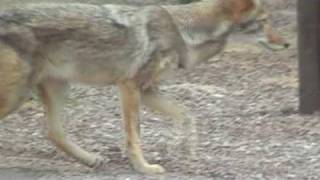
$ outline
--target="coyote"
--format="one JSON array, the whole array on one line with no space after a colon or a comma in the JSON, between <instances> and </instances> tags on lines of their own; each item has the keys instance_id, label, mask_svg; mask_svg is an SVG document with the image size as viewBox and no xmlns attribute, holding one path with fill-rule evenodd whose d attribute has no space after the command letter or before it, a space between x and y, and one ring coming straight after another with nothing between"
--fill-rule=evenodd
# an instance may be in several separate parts
<instances>
[{"instance_id":1,"label":"coyote","mask_svg":"<svg viewBox=\"0 0 320 180\"><path fill-rule=\"evenodd\" d=\"M59 115L62 113L65 95L69 85L73 83L81 83L89 85L117 85L120 92L126 138L127 152L132 166L138 171L144 173L161 173L165 171L163 167L157 164L150 164L145 160L141 147L138 129L140 103L170 116L174 119L184 119L185 110L174 103L159 95L155 87L164 75L178 68L190 69L197 64L207 60L223 50L228 37L234 28L240 26L248 26L254 23L258 24L265 33L269 43L284 48L290 46L280 36L273 31L266 13L260 0L204 0L190 4L184 5L150 6L138 7L123 5L94 5L75 3L51 3L29 4L10 8L0 11L0 118L4 117L18 108L23 102L29 98L32 89L38 89L45 108L49 139L62 150L87 165L93 167L101 166L103 159L99 156L89 153L68 139L63 129L63 123Z\"/></svg>"}]
</instances>

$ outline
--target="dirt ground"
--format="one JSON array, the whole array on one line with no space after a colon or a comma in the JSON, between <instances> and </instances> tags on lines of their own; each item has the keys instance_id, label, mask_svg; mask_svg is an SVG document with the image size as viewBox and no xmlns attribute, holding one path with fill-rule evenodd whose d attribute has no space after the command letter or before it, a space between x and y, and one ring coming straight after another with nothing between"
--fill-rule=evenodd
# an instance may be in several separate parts
<instances>
[{"instance_id":1,"label":"dirt ground","mask_svg":"<svg viewBox=\"0 0 320 180\"><path fill-rule=\"evenodd\" d=\"M44 120L42 107L35 101L26 105L18 112L9 116L0 125L0 180L16 179L63 180L69 179L76 180L80 179L97 180L121 180L162 179L166 180L191 179L195 180L222 179L320 179L320 147L318 143L320 139L320 123L318 115L308 116L302 116L297 113L298 99L296 25L295 0L270 0L270 4L275 26L292 44L290 49L276 52L272 52L259 46L256 41L256 35L246 35L238 33L230 38L230 43L224 52L211 59L209 63L201 65L191 72L179 71L174 80L166 81L161 88L164 93L180 102L191 109L196 121L197 134L198 138L196 152L196 157L190 159L187 150L187 145L183 142L181 146L172 143L172 123L168 118L143 110L141 124L142 128L143 146L146 157L150 162L162 164L169 172L159 176L145 176L137 173L129 166L127 157L122 155L121 150L123 139L118 94L115 87L97 88L78 86L73 87L69 104L66 109L67 128L71 139L87 149L100 154L106 158L107 166L102 170L93 170L85 167L55 148L47 139L45 135Z\"/></svg>"}]
</instances>

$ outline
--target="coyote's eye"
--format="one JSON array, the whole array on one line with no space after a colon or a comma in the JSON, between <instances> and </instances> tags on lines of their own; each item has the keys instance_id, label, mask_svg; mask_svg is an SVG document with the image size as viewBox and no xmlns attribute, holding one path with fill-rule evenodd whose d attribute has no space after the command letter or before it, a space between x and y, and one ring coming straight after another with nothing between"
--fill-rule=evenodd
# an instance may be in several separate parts
<instances>
[{"instance_id":1,"label":"coyote's eye","mask_svg":"<svg viewBox=\"0 0 320 180\"><path fill-rule=\"evenodd\" d=\"M268 22L269 16L266 14L264 14L260 16L256 19L257 22L263 24Z\"/></svg>"},{"instance_id":2,"label":"coyote's eye","mask_svg":"<svg viewBox=\"0 0 320 180\"><path fill-rule=\"evenodd\" d=\"M262 30L262 26L263 27L261 23L257 23L259 22L253 20L253 21L248 22L244 24L242 24L239 26L239 30L243 33L247 33L249 34L256 33Z\"/></svg>"},{"instance_id":3,"label":"coyote's eye","mask_svg":"<svg viewBox=\"0 0 320 180\"><path fill-rule=\"evenodd\" d=\"M262 18L264 19L257 19L257 23L258 22L262 24L269 22L268 21L268 19L266 18Z\"/></svg>"}]
</instances>

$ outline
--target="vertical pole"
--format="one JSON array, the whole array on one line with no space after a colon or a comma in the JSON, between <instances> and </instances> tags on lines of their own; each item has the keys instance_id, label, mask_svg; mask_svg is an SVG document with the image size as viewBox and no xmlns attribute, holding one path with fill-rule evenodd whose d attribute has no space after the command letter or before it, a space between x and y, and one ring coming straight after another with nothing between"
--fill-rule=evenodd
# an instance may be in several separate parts
<instances>
[{"instance_id":1,"label":"vertical pole","mask_svg":"<svg viewBox=\"0 0 320 180\"><path fill-rule=\"evenodd\" d=\"M320 0L298 0L298 13L299 35L298 41L299 55L299 67L300 89L299 88L300 97L299 102L300 100L299 110L301 114L311 114L315 112L320 110Z\"/></svg>"}]
</instances>

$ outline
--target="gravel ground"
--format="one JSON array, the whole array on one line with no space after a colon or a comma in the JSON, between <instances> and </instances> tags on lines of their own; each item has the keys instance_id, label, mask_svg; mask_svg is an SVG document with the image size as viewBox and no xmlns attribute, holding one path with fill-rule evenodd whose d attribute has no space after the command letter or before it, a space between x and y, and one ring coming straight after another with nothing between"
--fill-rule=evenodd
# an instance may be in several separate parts
<instances>
[{"instance_id":1,"label":"gravel ground","mask_svg":"<svg viewBox=\"0 0 320 180\"><path fill-rule=\"evenodd\" d=\"M35 101L26 105L18 112L9 116L0 125L0 179L42 179L74 180L83 179L94 180L98 179L107 180L174 179L192 179L196 180L213 179L320 179L320 147L318 143L320 123L317 115L309 116L302 116L297 113L298 100L296 26L295 0L272 0L268 2L273 9L274 24L292 44L291 48L285 51L271 52L256 44L256 35L235 34L230 40L229 45L225 51L205 64L198 67L191 72L180 71L173 80L165 82L161 89L164 93L180 102L191 109L196 121L198 141L196 143L196 157L189 158L187 144L183 143L179 145L169 143L172 138L172 122L166 117L144 110L141 119L143 146L146 157L150 162L161 163L169 172L160 176L144 176L135 172L128 164L128 158L121 153L123 139L118 94L115 87L97 88L77 86L73 88L69 104L66 109L67 127L71 139L90 151L99 153L106 158L109 165L102 170L92 170L82 165L55 148L47 139L45 135L44 120L42 107ZM168 151L171 147L175 151Z\"/></svg>"}]
</instances>

